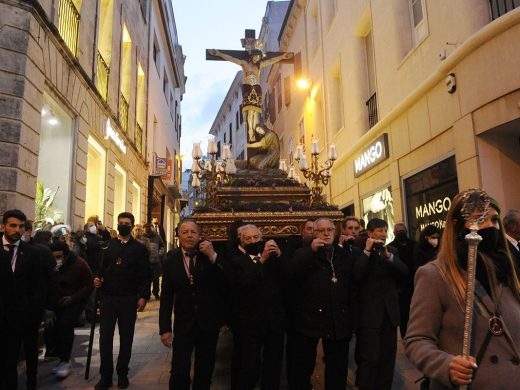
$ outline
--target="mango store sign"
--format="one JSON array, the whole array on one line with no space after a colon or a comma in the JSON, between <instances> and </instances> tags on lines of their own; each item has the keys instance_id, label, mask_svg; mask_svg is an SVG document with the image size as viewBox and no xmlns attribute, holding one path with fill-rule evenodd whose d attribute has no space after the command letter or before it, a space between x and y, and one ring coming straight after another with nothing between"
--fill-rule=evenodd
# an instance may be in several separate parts
<instances>
[{"instance_id":1,"label":"mango store sign","mask_svg":"<svg viewBox=\"0 0 520 390\"><path fill-rule=\"evenodd\" d=\"M111 123L109 119L107 119L105 125L105 139L111 139L120 150L122 153L126 154L127 150L127 148L124 142L124 141L118 133L112 128Z\"/></svg>"},{"instance_id":2,"label":"mango store sign","mask_svg":"<svg viewBox=\"0 0 520 390\"><path fill-rule=\"evenodd\" d=\"M388 136L386 132L379 137L372 143L359 155L355 158L354 163L354 177L358 177L378 164L389 157L388 144Z\"/></svg>"}]
</instances>

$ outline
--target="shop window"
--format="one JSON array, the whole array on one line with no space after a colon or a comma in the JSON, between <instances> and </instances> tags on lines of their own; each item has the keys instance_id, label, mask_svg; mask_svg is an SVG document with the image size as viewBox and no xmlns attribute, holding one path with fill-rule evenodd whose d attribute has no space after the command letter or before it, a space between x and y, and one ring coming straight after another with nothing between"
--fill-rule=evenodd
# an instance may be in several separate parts
<instances>
[{"instance_id":1,"label":"shop window","mask_svg":"<svg viewBox=\"0 0 520 390\"><path fill-rule=\"evenodd\" d=\"M55 100L48 94L44 92L43 99L44 103L42 108L41 117L40 145L38 159L38 166L37 181L39 185L39 190L43 196L55 194L53 203L48 208L37 204L36 219L51 218L57 223L68 223L70 218L72 173L74 133L73 128L73 118L64 110L59 102Z\"/></svg>"},{"instance_id":2,"label":"shop window","mask_svg":"<svg viewBox=\"0 0 520 390\"><path fill-rule=\"evenodd\" d=\"M373 218L379 218L385 220L388 224L387 243L393 241L394 237L393 230L395 222L394 215L394 205L391 190L391 186L380 190L362 199L362 206L363 218L366 224Z\"/></svg>"},{"instance_id":3,"label":"shop window","mask_svg":"<svg viewBox=\"0 0 520 390\"><path fill-rule=\"evenodd\" d=\"M451 204L453 197L459 192L455 157L452 156L425 169L404 180L405 198L408 228L409 234L411 238L417 240L422 229L429 225L433 225L443 231L448 210Z\"/></svg>"},{"instance_id":4,"label":"shop window","mask_svg":"<svg viewBox=\"0 0 520 390\"><path fill-rule=\"evenodd\" d=\"M126 211L126 173L124 169L119 165L115 163L114 184L114 218L118 218L116 216L122 212Z\"/></svg>"},{"instance_id":5,"label":"shop window","mask_svg":"<svg viewBox=\"0 0 520 390\"><path fill-rule=\"evenodd\" d=\"M88 141L87 166L86 194L85 205L85 216L97 215L102 218L104 214L105 188L106 166L106 151L93 137L89 136Z\"/></svg>"},{"instance_id":6,"label":"shop window","mask_svg":"<svg viewBox=\"0 0 520 390\"><path fill-rule=\"evenodd\" d=\"M141 188L134 180L132 183L132 213L135 217L136 223L138 223L137 221L140 221L141 217Z\"/></svg>"}]
</instances>

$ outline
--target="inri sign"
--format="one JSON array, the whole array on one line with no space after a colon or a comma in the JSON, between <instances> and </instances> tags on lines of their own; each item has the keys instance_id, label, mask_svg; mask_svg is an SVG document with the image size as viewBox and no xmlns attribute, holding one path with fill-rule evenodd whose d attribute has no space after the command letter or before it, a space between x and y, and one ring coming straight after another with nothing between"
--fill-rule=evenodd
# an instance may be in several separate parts
<instances>
[{"instance_id":1,"label":"inri sign","mask_svg":"<svg viewBox=\"0 0 520 390\"><path fill-rule=\"evenodd\" d=\"M388 137L386 132L379 137L371 144L359 155L355 158L354 163L354 177L357 177L369 170L381 162L389 157L388 148Z\"/></svg>"}]
</instances>

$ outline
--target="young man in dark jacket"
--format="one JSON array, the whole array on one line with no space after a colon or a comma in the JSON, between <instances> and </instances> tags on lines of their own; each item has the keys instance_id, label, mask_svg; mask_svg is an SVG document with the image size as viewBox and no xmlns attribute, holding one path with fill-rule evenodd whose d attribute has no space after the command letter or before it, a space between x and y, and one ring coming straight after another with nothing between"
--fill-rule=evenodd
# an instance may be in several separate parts
<instances>
[{"instance_id":1,"label":"young man in dark jacket","mask_svg":"<svg viewBox=\"0 0 520 390\"><path fill-rule=\"evenodd\" d=\"M113 364L113 341L115 326L117 321L120 335L120 349L116 369L118 376L118 388L127 388L129 384L128 375L137 311L143 311L150 294L148 286L150 275L148 256L148 251L145 246L134 239L131 234L134 223L134 216L128 212L118 214L118 236L110 240L104 256L103 264L94 280L94 286L100 289L100 347L101 363L100 368L101 380L95 385L95 390L105 390L112 386Z\"/></svg>"}]
</instances>

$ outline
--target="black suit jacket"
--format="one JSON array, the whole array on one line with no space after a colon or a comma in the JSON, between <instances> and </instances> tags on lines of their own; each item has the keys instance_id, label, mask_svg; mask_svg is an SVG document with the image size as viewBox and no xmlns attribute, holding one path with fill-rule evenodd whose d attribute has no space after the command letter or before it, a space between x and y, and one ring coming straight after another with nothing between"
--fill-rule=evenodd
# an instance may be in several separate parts
<instances>
[{"instance_id":1,"label":"black suit jacket","mask_svg":"<svg viewBox=\"0 0 520 390\"><path fill-rule=\"evenodd\" d=\"M396 248L391 247L387 247L389 251L394 255L392 263L373 251L368 257L363 250L355 264L355 272L360 284L359 295L359 312L358 319L359 327L370 328L379 328L384 324L385 318L385 311L388 316L392 325L397 327L400 323L400 317L398 291L399 288L405 285L407 276L409 271L406 265L399 259Z\"/></svg>"},{"instance_id":2,"label":"black suit jacket","mask_svg":"<svg viewBox=\"0 0 520 390\"><path fill-rule=\"evenodd\" d=\"M357 313L356 298L357 287L353 275L354 255L335 244L332 259L337 283L332 282L332 269L324 251L313 252L310 247L298 249L292 258L287 262L285 267L289 276L297 289L296 299L293 303L294 309L293 328L300 333L310 337L316 337L335 340L349 339L355 326Z\"/></svg>"},{"instance_id":3,"label":"black suit jacket","mask_svg":"<svg viewBox=\"0 0 520 390\"><path fill-rule=\"evenodd\" d=\"M15 308L15 301L14 278L7 252L0 248L0 330L2 330L6 322L12 319Z\"/></svg>"},{"instance_id":4,"label":"black suit jacket","mask_svg":"<svg viewBox=\"0 0 520 390\"><path fill-rule=\"evenodd\" d=\"M13 276L14 282L15 301L16 313L23 314L33 312L40 312L45 309L54 310L56 306L57 296L57 283L56 262L49 249L40 245L27 243L20 241L17 254L15 269Z\"/></svg>"},{"instance_id":5,"label":"black suit jacket","mask_svg":"<svg viewBox=\"0 0 520 390\"><path fill-rule=\"evenodd\" d=\"M284 260L273 255L268 258L262 265L259 260L255 263L248 254L243 254L233 258L235 296L236 317L236 327L238 331L253 334L263 334L272 331L281 333L285 331L287 323L281 288L283 280L281 264Z\"/></svg>"},{"instance_id":6,"label":"black suit jacket","mask_svg":"<svg viewBox=\"0 0 520 390\"><path fill-rule=\"evenodd\" d=\"M516 248L515 248L511 242L507 241L508 242L509 250L511 254L512 258L516 264L518 272L519 270L520 272L520 251Z\"/></svg>"},{"instance_id":7,"label":"black suit jacket","mask_svg":"<svg viewBox=\"0 0 520 390\"><path fill-rule=\"evenodd\" d=\"M196 325L206 331L213 331L217 332L224 323L225 317L225 294L229 281L228 270L221 256L217 255L216 261L212 264L206 255L201 253L197 254L194 273L194 286L190 285L188 276L185 269L184 260L181 248L175 248L168 256L163 265L163 272L161 290L159 317L160 334L172 331L171 313L174 309L174 320L173 331L177 334L189 333Z\"/></svg>"}]
</instances>

